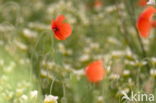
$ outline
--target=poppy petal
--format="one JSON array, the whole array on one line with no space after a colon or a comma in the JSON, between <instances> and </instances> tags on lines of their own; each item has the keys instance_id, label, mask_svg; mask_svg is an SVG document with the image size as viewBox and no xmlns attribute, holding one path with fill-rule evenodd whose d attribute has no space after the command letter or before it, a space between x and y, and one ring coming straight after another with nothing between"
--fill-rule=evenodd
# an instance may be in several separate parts
<instances>
[{"instance_id":1,"label":"poppy petal","mask_svg":"<svg viewBox=\"0 0 156 103\"><path fill-rule=\"evenodd\" d=\"M139 6L146 6L147 4L147 0L139 0L138 3Z\"/></svg>"},{"instance_id":2,"label":"poppy petal","mask_svg":"<svg viewBox=\"0 0 156 103\"><path fill-rule=\"evenodd\" d=\"M57 17L56 20L58 22L63 22L65 20L65 16L63 15L61 15Z\"/></svg>"},{"instance_id":3,"label":"poppy petal","mask_svg":"<svg viewBox=\"0 0 156 103\"><path fill-rule=\"evenodd\" d=\"M54 33L56 39L60 40L64 40L71 35L72 31L72 29L70 25L71 24L65 23L63 23L63 22L65 18L63 15L61 15L57 17L55 21L54 19L52 22L52 27L51 27Z\"/></svg>"},{"instance_id":4,"label":"poppy petal","mask_svg":"<svg viewBox=\"0 0 156 103\"><path fill-rule=\"evenodd\" d=\"M102 80L104 76L105 72L105 70L103 68L102 61L95 61L93 62L87 66L86 71L86 75L89 81L92 82L98 82Z\"/></svg>"},{"instance_id":5,"label":"poppy petal","mask_svg":"<svg viewBox=\"0 0 156 103\"><path fill-rule=\"evenodd\" d=\"M65 35L63 36L66 38L70 36L72 32L72 29L70 25L66 23L65 23L61 25L60 33Z\"/></svg>"},{"instance_id":6,"label":"poppy petal","mask_svg":"<svg viewBox=\"0 0 156 103\"><path fill-rule=\"evenodd\" d=\"M67 38L64 38L63 34L62 36L59 32L54 35L57 40L65 40Z\"/></svg>"},{"instance_id":7,"label":"poppy petal","mask_svg":"<svg viewBox=\"0 0 156 103\"><path fill-rule=\"evenodd\" d=\"M156 27L156 21L151 21L152 27Z\"/></svg>"},{"instance_id":8,"label":"poppy petal","mask_svg":"<svg viewBox=\"0 0 156 103\"><path fill-rule=\"evenodd\" d=\"M141 36L145 38L148 37L149 34L152 27L151 22L152 17L153 15L156 11L156 9L155 8L150 6L151 7L146 8L141 14L138 19L137 24L137 28Z\"/></svg>"}]
</instances>

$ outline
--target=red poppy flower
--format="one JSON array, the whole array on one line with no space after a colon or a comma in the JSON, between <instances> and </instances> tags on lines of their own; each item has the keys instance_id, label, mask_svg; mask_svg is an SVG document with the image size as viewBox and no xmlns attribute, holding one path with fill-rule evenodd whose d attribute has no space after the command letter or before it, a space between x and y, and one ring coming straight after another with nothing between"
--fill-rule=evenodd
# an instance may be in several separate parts
<instances>
[{"instance_id":1,"label":"red poppy flower","mask_svg":"<svg viewBox=\"0 0 156 103\"><path fill-rule=\"evenodd\" d=\"M87 77L89 81L95 83L100 81L104 78L105 72L106 72L104 68L103 69L102 61L95 61L93 62L87 66L86 71L85 72Z\"/></svg>"},{"instance_id":2,"label":"red poppy flower","mask_svg":"<svg viewBox=\"0 0 156 103\"><path fill-rule=\"evenodd\" d=\"M150 6L144 10L140 15L137 21L137 24L136 25L139 32L141 36L145 38L148 37L151 30L155 23L154 22L153 20L152 22L152 17L155 12L156 14L156 9L154 7Z\"/></svg>"},{"instance_id":3,"label":"red poppy flower","mask_svg":"<svg viewBox=\"0 0 156 103\"><path fill-rule=\"evenodd\" d=\"M95 8L101 8L103 4L101 0L95 0L94 5Z\"/></svg>"},{"instance_id":4,"label":"red poppy flower","mask_svg":"<svg viewBox=\"0 0 156 103\"><path fill-rule=\"evenodd\" d=\"M52 30L54 33L55 38L59 40L64 40L70 36L72 32L72 28L71 28L70 24L62 22L66 19L65 18L63 15L61 15L57 17L55 21L54 19L52 22L52 27L51 25Z\"/></svg>"},{"instance_id":5,"label":"red poppy flower","mask_svg":"<svg viewBox=\"0 0 156 103\"><path fill-rule=\"evenodd\" d=\"M146 6L147 4L147 0L139 0L138 3L139 6Z\"/></svg>"}]
</instances>

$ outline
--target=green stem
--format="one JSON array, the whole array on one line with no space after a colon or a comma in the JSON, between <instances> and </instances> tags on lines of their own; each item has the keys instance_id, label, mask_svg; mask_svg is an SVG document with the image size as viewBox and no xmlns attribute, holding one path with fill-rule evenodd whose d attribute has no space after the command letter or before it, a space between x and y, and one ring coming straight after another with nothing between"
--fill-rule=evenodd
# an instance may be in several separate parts
<instances>
[{"instance_id":1,"label":"green stem","mask_svg":"<svg viewBox=\"0 0 156 103\"><path fill-rule=\"evenodd\" d=\"M134 49L132 43L131 45L131 41L128 37L128 33L129 34L127 30L126 25L123 19L122 20L122 16L121 16L119 11L120 11L118 7L119 3L120 2L115 2L116 4L116 9L118 13L118 17L121 19L121 23L122 23L120 27L119 25L119 28L123 28L123 31L120 32L122 33L125 40L130 48L132 52L136 53L136 50Z\"/></svg>"},{"instance_id":2,"label":"green stem","mask_svg":"<svg viewBox=\"0 0 156 103\"><path fill-rule=\"evenodd\" d=\"M135 20L131 15L133 15L134 17L135 13L135 9L133 8L135 8L131 0L130 3L131 7L132 5L131 9L132 10L128 9L128 13L130 14L130 18L132 22L132 25L134 25L136 33L137 33L137 37L139 44L141 48L142 53L142 57L145 58L147 56L146 53L142 40L136 27L135 24L136 21Z\"/></svg>"}]
</instances>

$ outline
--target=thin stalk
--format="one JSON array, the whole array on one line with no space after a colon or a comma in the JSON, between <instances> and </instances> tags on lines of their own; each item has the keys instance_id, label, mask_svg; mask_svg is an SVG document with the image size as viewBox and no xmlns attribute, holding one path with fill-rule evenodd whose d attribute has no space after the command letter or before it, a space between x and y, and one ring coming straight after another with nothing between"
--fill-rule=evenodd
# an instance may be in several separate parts
<instances>
[{"instance_id":1,"label":"thin stalk","mask_svg":"<svg viewBox=\"0 0 156 103\"><path fill-rule=\"evenodd\" d=\"M53 79L50 86L50 94L52 94L52 91L55 79Z\"/></svg>"},{"instance_id":2,"label":"thin stalk","mask_svg":"<svg viewBox=\"0 0 156 103\"><path fill-rule=\"evenodd\" d=\"M125 40L130 48L132 52L136 53L136 50L134 49L132 43L131 45L131 40L129 40L128 35L127 37L128 32L126 28L126 25L124 21L122 21L124 20L120 18L122 18L122 16L120 14L118 6L120 4L118 2L114 2L116 3L116 11L118 12L118 16L121 20L121 24L122 25L118 27L121 28L123 28L123 33L121 30L121 34L122 33Z\"/></svg>"},{"instance_id":3,"label":"thin stalk","mask_svg":"<svg viewBox=\"0 0 156 103\"><path fill-rule=\"evenodd\" d=\"M133 8L135 8L131 0L130 3L131 7L132 6L130 10L128 7L127 11L128 9L128 13L131 15L129 15L132 22L131 21L132 25L134 25L137 36L138 41L142 52L142 56L144 59L147 55L144 47L143 42L136 27L135 25L136 23L134 22L136 22L134 18L133 19L132 15L135 16L135 9Z\"/></svg>"},{"instance_id":4,"label":"thin stalk","mask_svg":"<svg viewBox=\"0 0 156 103\"><path fill-rule=\"evenodd\" d=\"M138 31L137 30L135 26L135 28L137 33L137 37L141 47L143 57L146 58L147 56L143 43Z\"/></svg>"},{"instance_id":5,"label":"thin stalk","mask_svg":"<svg viewBox=\"0 0 156 103\"><path fill-rule=\"evenodd\" d=\"M132 5L130 6L132 7L127 9L130 16L131 22L133 26L134 24L135 32L136 30L137 37L140 47L142 54L142 58L144 58L142 59L147 58L147 54L145 50L143 42L140 36L136 26L135 25L136 25L136 21L133 17L135 17L135 9L133 8L135 8L132 1L131 0L129 5ZM149 71L150 69L150 67L149 63L146 63L148 64L146 66ZM148 59L147 62L148 62L149 62ZM132 15L133 15L134 16L132 16Z\"/></svg>"}]
</instances>

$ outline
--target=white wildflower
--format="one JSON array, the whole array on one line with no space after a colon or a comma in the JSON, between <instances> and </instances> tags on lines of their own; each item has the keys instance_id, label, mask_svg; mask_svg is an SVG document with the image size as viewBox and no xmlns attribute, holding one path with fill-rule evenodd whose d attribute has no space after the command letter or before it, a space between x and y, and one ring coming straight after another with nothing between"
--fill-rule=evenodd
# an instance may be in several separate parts
<instances>
[{"instance_id":1,"label":"white wildflower","mask_svg":"<svg viewBox=\"0 0 156 103\"><path fill-rule=\"evenodd\" d=\"M28 38L35 38L37 35L37 33L29 29L24 29L23 31L23 35Z\"/></svg>"},{"instance_id":2,"label":"white wildflower","mask_svg":"<svg viewBox=\"0 0 156 103\"><path fill-rule=\"evenodd\" d=\"M91 43L90 46L90 48L95 49L97 49L101 46L97 43Z\"/></svg>"},{"instance_id":3,"label":"white wildflower","mask_svg":"<svg viewBox=\"0 0 156 103\"><path fill-rule=\"evenodd\" d=\"M135 85L134 84L133 80L131 79L133 78L129 78L128 80L128 84L131 86Z\"/></svg>"},{"instance_id":4,"label":"white wildflower","mask_svg":"<svg viewBox=\"0 0 156 103\"><path fill-rule=\"evenodd\" d=\"M63 64L64 68L67 70L71 70L71 68L72 68L70 64L65 64L67 63Z\"/></svg>"},{"instance_id":5,"label":"white wildflower","mask_svg":"<svg viewBox=\"0 0 156 103\"><path fill-rule=\"evenodd\" d=\"M23 43L18 41L15 41L16 46L22 50L27 50L27 46Z\"/></svg>"},{"instance_id":6,"label":"white wildflower","mask_svg":"<svg viewBox=\"0 0 156 103\"><path fill-rule=\"evenodd\" d=\"M98 96L98 102L101 102L99 103L103 102L103 96Z\"/></svg>"},{"instance_id":7,"label":"white wildflower","mask_svg":"<svg viewBox=\"0 0 156 103\"><path fill-rule=\"evenodd\" d=\"M120 57L124 55L124 52L122 51L113 51L112 53L112 57Z\"/></svg>"},{"instance_id":8,"label":"white wildflower","mask_svg":"<svg viewBox=\"0 0 156 103\"><path fill-rule=\"evenodd\" d=\"M110 13L116 10L116 7L114 6L109 6L105 8L105 12Z\"/></svg>"},{"instance_id":9,"label":"white wildflower","mask_svg":"<svg viewBox=\"0 0 156 103\"><path fill-rule=\"evenodd\" d=\"M6 24L0 24L0 31L4 32L13 30L15 28L13 26Z\"/></svg>"},{"instance_id":10,"label":"white wildflower","mask_svg":"<svg viewBox=\"0 0 156 103\"><path fill-rule=\"evenodd\" d=\"M156 76L156 68L155 70L154 68L150 70L150 73L152 76Z\"/></svg>"},{"instance_id":11,"label":"white wildflower","mask_svg":"<svg viewBox=\"0 0 156 103\"><path fill-rule=\"evenodd\" d=\"M36 90L30 92L30 97L32 98L36 98L38 95L38 91Z\"/></svg>"},{"instance_id":12,"label":"white wildflower","mask_svg":"<svg viewBox=\"0 0 156 103\"><path fill-rule=\"evenodd\" d=\"M44 101L44 103L59 103L57 101L58 97L56 96L50 95L46 95Z\"/></svg>"},{"instance_id":13,"label":"white wildflower","mask_svg":"<svg viewBox=\"0 0 156 103\"><path fill-rule=\"evenodd\" d=\"M110 77L111 79L116 80L114 79L119 79L120 77L120 75L118 74L114 74L116 73L110 75Z\"/></svg>"},{"instance_id":14,"label":"white wildflower","mask_svg":"<svg viewBox=\"0 0 156 103\"><path fill-rule=\"evenodd\" d=\"M49 69L55 66L55 62L51 61L49 62L47 62L47 66Z\"/></svg>"},{"instance_id":15,"label":"white wildflower","mask_svg":"<svg viewBox=\"0 0 156 103\"><path fill-rule=\"evenodd\" d=\"M24 95L23 96L22 94L21 99L26 101L27 99L28 101L28 96Z\"/></svg>"},{"instance_id":16,"label":"white wildflower","mask_svg":"<svg viewBox=\"0 0 156 103\"><path fill-rule=\"evenodd\" d=\"M123 73L123 75L128 76L130 73L130 71L128 70L124 70Z\"/></svg>"},{"instance_id":17,"label":"white wildflower","mask_svg":"<svg viewBox=\"0 0 156 103\"><path fill-rule=\"evenodd\" d=\"M156 64L156 58L154 56L152 59L151 57L151 62L154 64Z\"/></svg>"},{"instance_id":18,"label":"white wildflower","mask_svg":"<svg viewBox=\"0 0 156 103\"><path fill-rule=\"evenodd\" d=\"M20 96L24 93L24 89L17 89L16 92L16 96Z\"/></svg>"},{"instance_id":19,"label":"white wildflower","mask_svg":"<svg viewBox=\"0 0 156 103\"><path fill-rule=\"evenodd\" d=\"M64 45L61 43L59 43L58 46L59 51L63 54L67 53L66 52L66 49Z\"/></svg>"},{"instance_id":20,"label":"white wildflower","mask_svg":"<svg viewBox=\"0 0 156 103\"><path fill-rule=\"evenodd\" d=\"M116 45L120 45L120 44L119 40L116 39L112 37L109 37L108 40L108 42Z\"/></svg>"},{"instance_id":21,"label":"white wildflower","mask_svg":"<svg viewBox=\"0 0 156 103\"><path fill-rule=\"evenodd\" d=\"M90 56L89 58L89 55L82 55L79 59L79 61L83 62L89 60Z\"/></svg>"},{"instance_id":22,"label":"white wildflower","mask_svg":"<svg viewBox=\"0 0 156 103\"><path fill-rule=\"evenodd\" d=\"M72 71L75 73L73 74L80 75L78 76L84 75L84 70L82 69L80 70L76 70Z\"/></svg>"}]
</instances>

